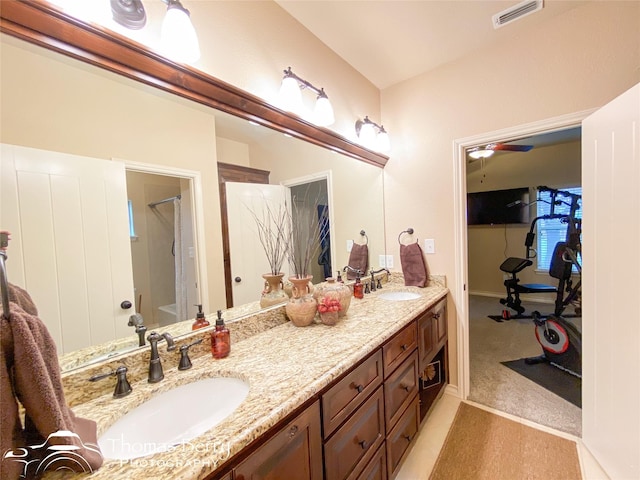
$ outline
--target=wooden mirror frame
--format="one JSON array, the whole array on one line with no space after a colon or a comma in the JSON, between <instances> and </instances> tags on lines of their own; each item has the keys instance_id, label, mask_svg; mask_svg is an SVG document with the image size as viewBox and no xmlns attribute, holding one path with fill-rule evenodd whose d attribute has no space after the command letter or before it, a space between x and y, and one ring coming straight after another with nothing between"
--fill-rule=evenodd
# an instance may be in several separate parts
<instances>
[{"instance_id":1,"label":"wooden mirror frame","mask_svg":"<svg viewBox=\"0 0 640 480\"><path fill-rule=\"evenodd\" d=\"M261 99L205 73L185 65L175 63L118 34L96 26L85 23L58 10L52 5L34 0L3 0L0 12L0 31L7 34L119 74L213 108L254 122L370 164L383 168L389 157L359 146L329 129L318 127L267 103Z\"/></svg>"}]
</instances>

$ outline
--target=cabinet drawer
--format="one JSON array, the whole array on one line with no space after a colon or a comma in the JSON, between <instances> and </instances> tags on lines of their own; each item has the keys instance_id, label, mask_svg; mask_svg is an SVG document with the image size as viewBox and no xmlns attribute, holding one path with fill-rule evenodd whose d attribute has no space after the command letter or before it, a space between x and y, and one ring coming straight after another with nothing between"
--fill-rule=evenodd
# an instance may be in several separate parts
<instances>
[{"instance_id":1,"label":"cabinet drawer","mask_svg":"<svg viewBox=\"0 0 640 480\"><path fill-rule=\"evenodd\" d=\"M416 321L412 322L387 342L383 346L384 377L386 378L410 355L417 345L417 332Z\"/></svg>"},{"instance_id":2,"label":"cabinet drawer","mask_svg":"<svg viewBox=\"0 0 640 480\"><path fill-rule=\"evenodd\" d=\"M336 480L346 479L352 472L361 470L370 460L383 442L385 433L384 418L384 404L382 387L379 387L336 432L325 444L324 448L325 454L325 470L327 479Z\"/></svg>"},{"instance_id":3,"label":"cabinet drawer","mask_svg":"<svg viewBox=\"0 0 640 480\"><path fill-rule=\"evenodd\" d=\"M403 413L398 422L392 430L387 436L386 444L388 477L392 479L404 455L415 438L419 427L419 404L417 396L415 396L407 409Z\"/></svg>"},{"instance_id":4,"label":"cabinet drawer","mask_svg":"<svg viewBox=\"0 0 640 480\"><path fill-rule=\"evenodd\" d=\"M378 349L375 353L347 375L322 396L322 403L323 433L325 438L329 437L333 432L382 382L382 352Z\"/></svg>"},{"instance_id":5,"label":"cabinet drawer","mask_svg":"<svg viewBox=\"0 0 640 480\"><path fill-rule=\"evenodd\" d=\"M384 382L385 412L385 420L387 432L391 430L415 395L417 394L419 389L418 380L418 356L416 351Z\"/></svg>"},{"instance_id":6,"label":"cabinet drawer","mask_svg":"<svg viewBox=\"0 0 640 480\"><path fill-rule=\"evenodd\" d=\"M383 443L373 457L361 472L358 473L354 472L350 475L348 480L387 480L386 451L385 444Z\"/></svg>"}]
</instances>

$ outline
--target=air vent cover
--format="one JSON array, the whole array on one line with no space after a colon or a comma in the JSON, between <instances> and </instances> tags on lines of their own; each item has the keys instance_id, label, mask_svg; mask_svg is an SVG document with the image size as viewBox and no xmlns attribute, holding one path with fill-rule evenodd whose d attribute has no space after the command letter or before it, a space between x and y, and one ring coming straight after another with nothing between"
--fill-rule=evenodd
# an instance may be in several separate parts
<instances>
[{"instance_id":1,"label":"air vent cover","mask_svg":"<svg viewBox=\"0 0 640 480\"><path fill-rule=\"evenodd\" d=\"M495 30L511 22L542 9L543 7L543 0L526 0L520 3L493 15L492 19Z\"/></svg>"}]
</instances>

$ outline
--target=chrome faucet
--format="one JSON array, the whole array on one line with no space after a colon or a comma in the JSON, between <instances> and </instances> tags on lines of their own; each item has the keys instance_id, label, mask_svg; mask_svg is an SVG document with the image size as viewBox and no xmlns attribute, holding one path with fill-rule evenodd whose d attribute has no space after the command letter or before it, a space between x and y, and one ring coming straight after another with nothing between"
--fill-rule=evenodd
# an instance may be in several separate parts
<instances>
[{"instance_id":1,"label":"chrome faucet","mask_svg":"<svg viewBox=\"0 0 640 480\"><path fill-rule=\"evenodd\" d=\"M151 352L148 377L148 383L156 383L160 381L164 378L163 370L160 358L158 352L158 342L164 339L167 343L167 351L173 351L176 347L174 341L170 334L165 332L161 335L155 332L151 332L147 338L151 347Z\"/></svg>"}]
</instances>

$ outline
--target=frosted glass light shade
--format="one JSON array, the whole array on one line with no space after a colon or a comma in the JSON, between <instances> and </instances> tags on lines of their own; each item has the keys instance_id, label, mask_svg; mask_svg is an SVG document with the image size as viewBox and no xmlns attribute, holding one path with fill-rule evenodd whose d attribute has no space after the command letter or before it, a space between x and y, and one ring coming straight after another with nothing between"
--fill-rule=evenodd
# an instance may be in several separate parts
<instances>
[{"instance_id":1,"label":"frosted glass light shade","mask_svg":"<svg viewBox=\"0 0 640 480\"><path fill-rule=\"evenodd\" d=\"M314 112L314 122L319 126L328 126L332 125L335 121L334 112L331 104L329 100L326 96L319 96L316 102Z\"/></svg>"},{"instance_id":2,"label":"frosted glass light shade","mask_svg":"<svg viewBox=\"0 0 640 480\"><path fill-rule=\"evenodd\" d=\"M289 76L285 76L282 81L279 93L279 98L282 109L300 115L303 110L303 105L301 91L298 82L295 78Z\"/></svg>"},{"instance_id":3,"label":"frosted glass light shade","mask_svg":"<svg viewBox=\"0 0 640 480\"><path fill-rule=\"evenodd\" d=\"M359 137L362 144L369 148L374 148L376 141L376 133L374 125L370 123L363 123L360 129Z\"/></svg>"},{"instance_id":4,"label":"frosted glass light shade","mask_svg":"<svg viewBox=\"0 0 640 480\"><path fill-rule=\"evenodd\" d=\"M382 131L377 135L376 142L377 150L381 152L388 152L390 149L390 140L388 135L386 131Z\"/></svg>"},{"instance_id":5,"label":"frosted glass light shade","mask_svg":"<svg viewBox=\"0 0 640 480\"><path fill-rule=\"evenodd\" d=\"M170 4L168 8L161 27L161 49L166 56L171 59L187 63L197 61L200 57L200 51L199 44L196 32L190 19L189 13L179 5L173 6Z\"/></svg>"}]
</instances>

